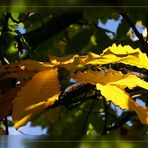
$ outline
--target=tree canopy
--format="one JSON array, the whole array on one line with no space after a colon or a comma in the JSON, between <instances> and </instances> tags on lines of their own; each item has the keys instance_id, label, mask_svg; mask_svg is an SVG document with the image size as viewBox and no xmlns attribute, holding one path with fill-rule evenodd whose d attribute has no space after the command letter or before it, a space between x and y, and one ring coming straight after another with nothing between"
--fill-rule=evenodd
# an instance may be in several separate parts
<instances>
[{"instance_id":1,"label":"tree canopy","mask_svg":"<svg viewBox=\"0 0 148 148\"><path fill-rule=\"evenodd\" d=\"M70 134L74 135L78 134L97 135L104 135L109 134L114 135L133 135L137 133L140 135L146 135L148 131L148 102L147 97L148 91L148 42L148 35L147 31L148 23L148 13L137 13L127 12L124 8L118 7L116 8L112 7L110 8L117 11L108 10L98 11L97 9L89 11L81 11L63 9L56 11L51 11L28 12L24 11L18 12L13 11L0 13L0 106L0 134L8 134L9 126L13 126L18 129L30 121L32 126L40 126L48 129L48 133L52 135ZM111 21L115 23L119 22L116 29L112 26L116 31L103 27ZM12 122L7 119L8 115L12 117Z\"/></svg>"}]
</instances>

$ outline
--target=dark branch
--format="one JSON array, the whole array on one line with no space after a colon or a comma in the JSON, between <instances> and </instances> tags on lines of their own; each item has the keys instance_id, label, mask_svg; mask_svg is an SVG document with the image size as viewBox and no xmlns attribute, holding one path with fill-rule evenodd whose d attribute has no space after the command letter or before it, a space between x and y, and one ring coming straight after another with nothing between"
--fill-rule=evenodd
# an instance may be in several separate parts
<instances>
[{"instance_id":1,"label":"dark branch","mask_svg":"<svg viewBox=\"0 0 148 148\"><path fill-rule=\"evenodd\" d=\"M82 13L64 13L62 14L61 14L48 21L46 24L39 28L33 31L23 34L23 36L28 44L32 47L35 48L37 45L51 37L67 28L68 27L72 24L76 23L83 17ZM18 35L17 37L16 35L15 39L18 43L20 48L22 48L21 45L21 43Z\"/></svg>"},{"instance_id":2,"label":"dark branch","mask_svg":"<svg viewBox=\"0 0 148 148\"><path fill-rule=\"evenodd\" d=\"M134 24L126 13L120 13L120 14L127 22L133 30L136 35L143 46L143 52L147 53L146 49L148 48L148 43L147 45L146 41L144 41L143 37L138 31L135 26L135 24Z\"/></svg>"},{"instance_id":3,"label":"dark branch","mask_svg":"<svg viewBox=\"0 0 148 148\"><path fill-rule=\"evenodd\" d=\"M8 128L8 122L7 117L5 117L3 122L5 127L6 135L9 135L9 128L8 130L9 126Z\"/></svg>"},{"instance_id":4,"label":"dark branch","mask_svg":"<svg viewBox=\"0 0 148 148\"><path fill-rule=\"evenodd\" d=\"M81 102L85 102L87 100L95 99L93 98L97 96L95 95L91 95L93 96L84 97L78 100L72 100L67 103L63 102L64 101L57 100L53 105L49 106L46 110L52 109L57 107L60 106L65 105L63 106L74 104Z\"/></svg>"}]
</instances>

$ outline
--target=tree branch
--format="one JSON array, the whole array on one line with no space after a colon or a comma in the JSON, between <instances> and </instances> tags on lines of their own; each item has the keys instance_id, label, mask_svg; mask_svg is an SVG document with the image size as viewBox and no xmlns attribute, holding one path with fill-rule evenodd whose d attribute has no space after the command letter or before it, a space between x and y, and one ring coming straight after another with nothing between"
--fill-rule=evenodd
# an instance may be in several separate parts
<instances>
[{"instance_id":1,"label":"tree branch","mask_svg":"<svg viewBox=\"0 0 148 148\"><path fill-rule=\"evenodd\" d=\"M10 17L10 13L6 13L5 15L3 24L1 33L0 38L0 59L2 62L2 64L7 64L4 59L5 57L6 59L6 35L9 30L8 26L8 22Z\"/></svg>"},{"instance_id":2,"label":"tree branch","mask_svg":"<svg viewBox=\"0 0 148 148\"><path fill-rule=\"evenodd\" d=\"M135 24L130 20L129 16L125 13L120 13L120 14L127 22L133 30L135 34L136 35L143 46L143 50L142 48L143 52L147 53L147 50L146 50L148 47L148 45L145 40L144 40L142 35L140 34L135 26Z\"/></svg>"},{"instance_id":3,"label":"tree branch","mask_svg":"<svg viewBox=\"0 0 148 148\"><path fill-rule=\"evenodd\" d=\"M59 106L66 105L64 106L69 105L75 103L81 102L85 102L83 101L94 99L95 96L96 98L96 95L91 95L93 96L84 97L78 100L74 100L67 102L69 103L62 102L64 101L57 100L53 105L49 106L46 110L52 109L58 107Z\"/></svg>"},{"instance_id":4,"label":"tree branch","mask_svg":"<svg viewBox=\"0 0 148 148\"><path fill-rule=\"evenodd\" d=\"M28 44L32 47L34 48L42 42L53 36L58 33L62 31L68 27L72 24L77 23L80 19L84 18L83 17L82 13L63 13L59 15L48 21L46 24L39 28L33 31L25 33L26 34L22 34L22 35L25 39ZM18 42L20 50L21 48L22 50L22 46L20 41L19 36L15 36L15 40Z\"/></svg>"}]
</instances>

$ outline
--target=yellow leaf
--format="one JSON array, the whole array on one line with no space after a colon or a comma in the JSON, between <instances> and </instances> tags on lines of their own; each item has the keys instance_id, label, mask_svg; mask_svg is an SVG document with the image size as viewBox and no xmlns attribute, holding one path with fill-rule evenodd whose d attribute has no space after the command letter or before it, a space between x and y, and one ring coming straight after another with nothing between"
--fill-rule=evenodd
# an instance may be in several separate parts
<instances>
[{"instance_id":1,"label":"yellow leaf","mask_svg":"<svg viewBox=\"0 0 148 148\"><path fill-rule=\"evenodd\" d=\"M136 25L141 26L143 26L143 22L140 20L139 19L136 23Z\"/></svg>"},{"instance_id":2,"label":"yellow leaf","mask_svg":"<svg viewBox=\"0 0 148 148\"><path fill-rule=\"evenodd\" d=\"M87 53L89 58L91 59L95 59L101 57L99 55L92 52L89 52Z\"/></svg>"},{"instance_id":3,"label":"yellow leaf","mask_svg":"<svg viewBox=\"0 0 148 148\"><path fill-rule=\"evenodd\" d=\"M116 105L123 109L125 109L131 111L135 111L137 114L142 124L144 124L148 125L148 109L147 107L143 107L138 104L132 100L126 92L116 86L107 85L103 86L98 83L97 84L97 89L101 91L101 94L105 97L107 101L111 101Z\"/></svg>"},{"instance_id":4,"label":"yellow leaf","mask_svg":"<svg viewBox=\"0 0 148 148\"><path fill-rule=\"evenodd\" d=\"M119 71L116 71L112 69L108 69L107 71L106 69L106 73L104 73L100 71L99 72L97 71L92 71L90 70L84 73L80 73L82 72L72 75L73 78L78 81L82 81L90 83L95 84L99 83L103 85L109 84L112 85L116 85L121 88L124 88L129 87L127 88L132 89L137 86L141 87L148 90L148 82L146 82L143 80L134 75L128 74L124 74Z\"/></svg>"},{"instance_id":5,"label":"yellow leaf","mask_svg":"<svg viewBox=\"0 0 148 148\"><path fill-rule=\"evenodd\" d=\"M49 57L50 61L53 65L64 65L69 64L74 62L74 58L79 56L77 55L68 55L70 56L61 57L51 56Z\"/></svg>"},{"instance_id":6,"label":"yellow leaf","mask_svg":"<svg viewBox=\"0 0 148 148\"><path fill-rule=\"evenodd\" d=\"M137 114L142 124L148 125L148 107L143 107L138 104L131 99L130 100L129 105L132 111L133 109Z\"/></svg>"},{"instance_id":7,"label":"yellow leaf","mask_svg":"<svg viewBox=\"0 0 148 148\"><path fill-rule=\"evenodd\" d=\"M102 86L104 85L102 85L98 83L96 85L97 90L100 90L102 95L106 98L107 101L111 101L116 105L123 109L125 109L129 110L129 102L130 98L128 94L123 90L116 86L108 85L109 84Z\"/></svg>"},{"instance_id":8,"label":"yellow leaf","mask_svg":"<svg viewBox=\"0 0 148 148\"><path fill-rule=\"evenodd\" d=\"M139 53L138 54L130 55L126 57L125 57L118 62L120 62L126 64L133 65L131 66L136 66L140 68L143 68L148 69L148 59L145 53L142 53L139 49Z\"/></svg>"},{"instance_id":9,"label":"yellow leaf","mask_svg":"<svg viewBox=\"0 0 148 148\"><path fill-rule=\"evenodd\" d=\"M49 57L50 59L51 64L58 66L61 66L69 70L73 71L82 66L85 64L85 60L89 57L87 55L85 56L71 55L63 57L59 57L51 56Z\"/></svg>"},{"instance_id":10,"label":"yellow leaf","mask_svg":"<svg viewBox=\"0 0 148 148\"><path fill-rule=\"evenodd\" d=\"M102 54L97 56L96 54L94 57L93 53L88 53L88 59L86 60L86 64L94 64L92 65L101 64L105 64L114 63L118 62L131 65L134 66L136 66L140 68L144 68L148 69L148 59L146 54L141 52L140 49L133 49L132 47L128 46L120 46L122 45L116 46L116 44L114 44L111 46L104 50Z\"/></svg>"},{"instance_id":11,"label":"yellow leaf","mask_svg":"<svg viewBox=\"0 0 148 148\"><path fill-rule=\"evenodd\" d=\"M57 100L60 93L59 88L59 83L57 78L58 74L57 69L49 69L38 72L35 76L33 76L32 80L30 80L21 90L18 94L18 95L13 101L13 111L12 115L14 124L16 128L16 129L22 126L28 122L33 116L44 110L49 106L53 104Z\"/></svg>"},{"instance_id":12,"label":"yellow leaf","mask_svg":"<svg viewBox=\"0 0 148 148\"><path fill-rule=\"evenodd\" d=\"M123 79L123 74L120 72L115 71L111 69L107 69L109 70L106 70L106 72L98 71L90 71L92 70L87 71L84 73L79 72L79 73L72 75L71 75L74 79L78 81L82 81L94 84L99 83L103 85L113 82L115 82L121 79L122 77Z\"/></svg>"},{"instance_id":13,"label":"yellow leaf","mask_svg":"<svg viewBox=\"0 0 148 148\"><path fill-rule=\"evenodd\" d=\"M117 62L121 60L121 57L118 57L112 54L113 53L109 53L107 54L102 56L96 57L98 56L92 57L90 57L90 53L88 59L86 60L86 64L98 65L99 64L106 64L113 63Z\"/></svg>"},{"instance_id":14,"label":"yellow leaf","mask_svg":"<svg viewBox=\"0 0 148 148\"><path fill-rule=\"evenodd\" d=\"M123 75L123 77L117 81L108 83L111 84L119 85L120 86L121 85L125 87L123 88L128 87L130 89L132 89L137 86L141 87L148 90L148 83L143 80L141 80L141 79L134 75L126 74L127 75Z\"/></svg>"},{"instance_id":15,"label":"yellow leaf","mask_svg":"<svg viewBox=\"0 0 148 148\"><path fill-rule=\"evenodd\" d=\"M142 52L138 49L134 49L128 45L122 46L120 45L116 46L116 44L111 45L113 46L106 48L108 49L105 49L101 55L105 55L106 54L111 53L115 55L124 56L131 54Z\"/></svg>"},{"instance_id":16,"label":"yellow leaf","mask_svg":"<svg viewBox=\"0 0 148 148\"><path fill-rule=\"evenodd\" d=\"M96 38L95 35L92 35L90 39L91 43L96 46L97 46Z\"/></svg>"}]
</instances>

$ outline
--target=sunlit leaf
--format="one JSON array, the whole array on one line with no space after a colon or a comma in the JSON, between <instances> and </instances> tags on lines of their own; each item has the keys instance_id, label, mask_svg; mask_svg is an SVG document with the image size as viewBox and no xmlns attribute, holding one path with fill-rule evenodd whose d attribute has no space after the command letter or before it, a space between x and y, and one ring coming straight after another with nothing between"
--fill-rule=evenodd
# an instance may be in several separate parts
<instances>
[{"instance_id":1,"label":"sunlit leaf","mask_svg":"<svg viewBox=\"0 0 148 148\"><path fill-rule=\"evenodd\" d=\"M57 69L52 69L50 70L44 70L36 74L21 90L18 94L18 96L14 99L13 104L13 113L12 115L15 127L18 128L22 126L28 122L32 117L45 109L49 106L53 104L58 98L60 92L59 89L59 84L57 76L58 76ZM21 111L20 109L21 107Z\"/></svg>"},{"instance_id":2,"label":"sunlit leaf","mask_svg":"<svg viewBox=\"0 0 148 148\"><path fill-rule=\"evenodd\" d=\"M67 69L72 71L75 70L80 67L84 65L85 64L85 60L89 57L86 55L87 56L72 55L68 55L70 56L60 57L51 56L49 57L51 64L52 64L56 66L61 66Z\"/></svg>"},{"instance_id":3,"label":"sunlit leaf","mask_svg":"<svg viewBox=\"0 0 148 148\"><path fill-rule=\"evenodd\" d=\"M103 85L118 81L119 80L123 78L124 74L120 73L122 72L115 71L111 69L107 69L109 70L105 70L105 73L102 69L102 71L90 71L92 70L87 71L84 73L78 73L74 75L71 76L78 81L82 81L89 82L93 84L100 83Z\"/></svg>"},{"instance_id":4,"label":"sunlit leaf","mask_svg":"<svg viewBox=\"0 0 148 148\"><path fill-rule=\"evenodd\" d=\"M143 107L136 103L132 100L130 98L130 102L129 102L131 110L134 110L137 114L142 124L148 125L148 107Z\"/></svg>"},{"instance_id":5,"label":"sunlit leaf","mask_svg":"<svg viewBox=\"0 0 148 148\"><path fill-rule=\"evenodd\" d=\"M120 45L116 46L116 44L113 44L113 45L104 50L102 54L100 55L104 55L111 52L112 54L122 56L136 53L140 53L141 51L138 49L134 49L128 45L126 46L122 46Z\"/></svg>"},{"instance_id":6,"label":"sunlit leaf","mask_svg":"<svg viewBox=\"0 0 148 148\"><path fill-rule=\"evenodd\" d=\"M123 109L129 109L129 101L130 97L129 96L125 91L120 88L116 86L107 84L108 85L102 85L98 83L96 85L97 90L100 90L102 95L106 98L107 101L111 101L116 105Z\"/></svg>"},{"instance_id":7,"label":"sunlit leaf","mask_svg":"<svg viewBox=\"0 0 148 148\"><path fill-rule=\"evenodd\" d=\"M64 65L69 64L74 62L74 58L79 56L77 55L68 55L70 56L61 57L51 56L49 57L50 61L53 65Z\"/></svg>"},{"instance_id":8,"label":"sunlit leaf","mask_svg":"<svg viewBox=\"0 0 148 148\"><path fill-rule=\"evenodd\" d=\"M138 49L133 49L132 47L128 46L124 46L122 47L121 45L117 46L114 44L110 47L109 47L103 51L103 52L98 58L97 55L94 59L90 59L86 60L86 64L94 64L92 65L99 64L105 64L114 63L118 62L131 65L134 66L136 66L140 68L144 68L148 69L148 59L146 55L146 54L141 52L140 49L136 48Z\"/></svg>"}]
</instances>

